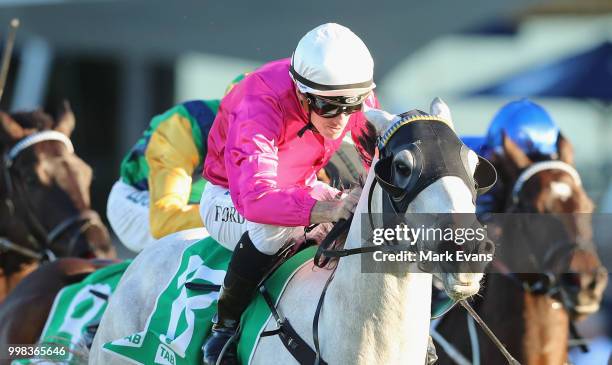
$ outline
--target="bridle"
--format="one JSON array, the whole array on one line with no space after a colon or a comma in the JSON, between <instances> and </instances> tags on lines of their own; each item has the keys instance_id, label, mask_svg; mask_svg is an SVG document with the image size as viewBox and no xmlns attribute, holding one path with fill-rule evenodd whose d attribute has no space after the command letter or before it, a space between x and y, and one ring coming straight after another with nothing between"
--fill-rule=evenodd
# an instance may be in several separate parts
<instances>
[{"instance_id":1,"label":"bridle","mask_svg":"<svg viewBox=\"0 0 612 365\"><path fill-rule=\"evenodd\" d=\"M470 190L474 203L477 195L482 194L489 190L496 182L496 172L490 162L479 156L476 170L473 175L469 174L470 169L468 160L469 148L464 144L450 127L445 119L413 111L399 115L400 119L396 122L379 138L378 145L381 158L375 169L376 180L387 194L390 207L395 213L405 213L408 206L418 194L431 184L441 178L447 176L454 176L463 180ZM411 171L410 177L404 182L403 186L397 186L392 183L394 171L391 167L394 156L390 151L401 150L408 152ZM445 141L438 144L434 141ZM460 159L455 158L460 155Z\"/></svg>"},{"instance_id":2,"label":"bridle","mask_svg":"<svg viewBox=\"0 0 612 365\"><path fill-rule=\"evenodd\" d=\"M368 197L368 212L371 221L371 206L373 187L376 183L380 184L383 192L392 206L383 206L383 210L392 211L397 215L407 211L397 205L407 207L416 195L443 176L457 176L466 182L474 200L478 193L485 192L494 185L497 177L494 167L487 161L479 157L479 163L473 176L469 176L466 171L470 171L466 156L469 151L443 119L417 111L400 114L400 119L391 126L379 141L379 151L383 157L392 162L392 152L396 147L406 151L405 143L420 144L419 148L425 148L427 155L434 161L438 160L440 169L433 169L422 161L416 175L416 180L400 187L393 184L392 175L384 169L390 169L393 165L379 161L374 167L375 180L372 181ZM328 364L321 358L318 327L320 315L327 290L334 277L336 265L326 281L317 304L313 318L312 331L314 350L297 333L286 318L277 310L273 300L263 284L259 288L277 324L277 329L262 332L261 337L278 335L281 341L299 363L321 365ZM321 267L326 266L331 258L336 258L379 251L392 252L415 249L412 245L402 245L398 244L374 246L364 246L352 249L339 249L332 246L340 236L349 230L353 217L337 222L319 246L314 258L314 265ZM450 163L450 160L443 158L445 154L454 153L455 159L459 151L461 157L459 162ZM440 140L444 138L443 144L431 143L434 149L428 149L427 142ZM432 158L431 154L438 146L437 154ZM446 144L454 145L449 149L441 146ZM216 364L220 364L225 347ZM399 140L400 144L393 147L389 146ZM506 351L498 340L501 351ZM229 342L235 340L235 334ZM428 121L421 124L417 121ZM445 139L449 135L450 141Z\"/></svg>"},{"instance_id":3,"label":"bridle","mask_svg":"<svg viewBox=\"0 0 612 365\"><path fill-rule=\"evenodd\" d=\"M445 176L456 176L463 180L470 189L474 202L477 195L487 192L494 185L497 179L496 171L490 162L479 156L479 161L473 177L466 172L470 171L467 159L468 149L449 126L446 120L419 112L413 112L400 114L400 119L391 125L378 141L378 146L381 158L374 167L375 180L373 180L368 194L368 207L367 211L372 229L373 225L371 204L375 185L380 184L383 191L383 209L391 210L397 215L406 213L408 206L420 192L439 179ZM352 219L337 222L320 245L314 259L315 266L325 267L331 258L338 258L358 254L370 253L375 251L394 252L405 250L415 250L414 246L396 244L392 245L368 246L351 249L340 249L330 248L335 240L350 227ZM411 151L413 175L404 186L394 185L391 170L393 158L392 150L398 149ZM318 323L326 292L335 274L334 269L325 284L317 305L313 321L313 336L315 351L315 364L324 364L320 352L318 329ZM449 154L456 156L458 152L461 157L459 161L445 158ZM445 144L427 143L439 139L445 140ZM446 169L435 168L437 162ZM424 155L429 156L429 161L424 160Z\"/></svg>"},{"instance_id":4,"label":"bridle","mask_svg":"<svg viewBox=\"0 0 612 365\"><path fill-rule=\"evenodd\" d=\"M399 119L392 124L378 139L377 143L381 158L373 168L375 178L370 187L368 194L368 207L367 212L371 228L374 228L371 205L375 186L379 184L383 192L383 210L392 211L396 215L405 214L409 205L420 192L439 179L446 176L454 176L463 180L470 190L474 202L477 195L485 193L495 184L497 177L496 171L489 161L478 155L478 164L472 177L469 173L468 154L470 150L461 141L450 127L445 119L414 110L399 115ZM314 260L315 264L320 267L326 266L331 258L337 258L357 254L371 253L376 251L391 252L405 250L414 250L415 246L393 245L368 246L351 249L328 249L343 230L347 230L351 222L342 220L336 224L338 235L332 235L333 230L320 245ZM411 158L411 174L409 180L402 186L398 186L393 183L392 164L395 150L409 151ZM445 143L430 143L441 140ZM460 159L455 158L459 155Z\"/></svg>"},{"instance_id":5,"label":"bridle","mask_svg":"<svg viewBox=\"0 0 612 365\"><path fill-rule=\"evenodd\" d=\"M583 185L581 179L575 168L569 164L558 160L546 161L535 162L520 173L513 185L511 190L509 202L505 212L519 212L522 206L520 196L523 189L528 181L539 173L546 171L562 171L570 175L577 186ZM501 261L495 260L493 264L500 272L509 277L523 289L528 292L536 294L543 294L551 296L562 291L562 288L556 274L550 271L536 274L539 278L535 281L529 282L521 279L512 273ZM555 245L551 251L547 252L543 260L539 260L537 255L533 252L532 244L525 247L528 253L527 257L536 268L544 268L549 267L557 262L555 258L560 259L564 259L572 255L579 248L575 245L571 244ZM560 257L559 253L567 252Z\"/></svg>"},{"instance_id":6,"label":"bridle","mask_svg":"<svg viewBox=\"0 0 612 365\"><path fill-rule=\"evenodd\" d=\"M502 262L494 259L492 266L503 275L507 277L522 290L528 293L536 295L545 295L558 302L568 313L574 310L575 304L570 301L569 296L564 288L563 281L559 274L549 270L531 275L537 275L536 281L528 281L516 275ZM521 172L513 185L506 211L513 212L519 212L522 206L520 196L526 182L538 174L545 171L561 171L567 173L572 179L576 186L582 186L580 175L574 167L567 163L559 160L549 160L534 163ZM532 245L526 245L527 257L536 268L549 268L560 262L563 263L581 248L577 244L566 243L557 245L545 253L543 260L538 260L538 256L533 251ZM587 352L588 348L583 339L578 333L574 321L570 319L570 335L574 337L583 352Z\"/></svg>"},{"instance_id":7,"label":"bridle","mask_svg":"<svg viewBox=\"0 0 612 365\"><path fill-rule=\"evenodd\" d=\"M553 160L549 161L542 161L534 163L521 172L521 173L516 180L511 191L511 202L510 209L518 205L519 201L519 196L526 182L532 178L540 172L554 170L566 172L567 174L571 176L574 182L578 186L582 186L582 181L576 169L568 163L557 160Z\"/></svg>"},{"instance_id":8,"label":"bridle","mask_svg":"<svg viewBox=\"0 0 612 365\"><path fill-rule=\"evenodd\" d=\"M22 185L18 183L21 179L21 175L17 168L17 160L21 152L38 143L49 141L55 141L63 144L70 153L74 153L74 148L69 138L61 132L47 130L34 133L20 140L3 156L2 177L6 191L6 195L3 202L11 218L18 215L17 207L23 208L24 218L32 232L31 236L38 246L36 250L27 248L4 237L0 237L0 252L11 251L26 257L41 261L54 261L57 257L51 247L59 238L69 232L73 231L68 240L68 252L72 252L79 237L90 227L96 225L102 225L99 215L91 209L80 210L77 214L68 217L50 229L46 229L35 213L31 202L28 198L27 194Z\"/></svg>"}]
</instances>

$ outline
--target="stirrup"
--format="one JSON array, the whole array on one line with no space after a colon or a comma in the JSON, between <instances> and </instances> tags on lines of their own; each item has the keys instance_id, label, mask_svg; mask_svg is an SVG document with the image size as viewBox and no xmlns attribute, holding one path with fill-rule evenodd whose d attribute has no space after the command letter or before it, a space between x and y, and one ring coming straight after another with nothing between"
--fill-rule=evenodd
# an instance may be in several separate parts
<instances>
[{"instance_id":1,"label":"stirrup","mask_svg":"<svg viewBox=\"0 0 612 365\"><path fill-rule=\"evenodd\" d=\"M235 341L237 337L238 331L237 331L232 334L217 332L217 336L213 333L208 339L202 347L203 355L203 364L208 365L217 365L221 364L228 365L238 365L237 356L237 346L232 349L231 345L236 345ZM222 341L226 341L221 345L220 343L216 343L215 350L218 350L219 346L222 346L218 354L210 353L211 349L206 347L210 345L210 341ZM225 337L222 335L229 335L229 337ZM234 353L228 352L229 351L233 351Z\"/></svg>"},{"instance_id":2,"label":"stirrup","mask_svg":"<svg viewBox=\"0 0 612 365\"><path fill-rule=\"evenodd\" d=\"M221 365L223 360L223 358L228 350L229 350L231 345L235 343L236 348L236 352L234 355L233 359L227 360L230 361L226 364L223 365L238 365L237 342L236 342L238 338L240 332L240 328L237 328L236 332L229 338L221 350L218 357L216 362L215 365Z\"/></svg>"}]
</instances>

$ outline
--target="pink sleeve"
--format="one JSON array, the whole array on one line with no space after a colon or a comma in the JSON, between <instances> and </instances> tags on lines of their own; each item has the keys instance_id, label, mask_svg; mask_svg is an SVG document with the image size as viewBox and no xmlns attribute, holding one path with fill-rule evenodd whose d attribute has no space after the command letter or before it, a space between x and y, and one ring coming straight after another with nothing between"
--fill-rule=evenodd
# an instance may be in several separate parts
<instances>
[{"instance_id":1,"label":"pink sleeve","mask_svg":"<svg viewBox=\"0 0 612 365\"><path fill-rule=\"evenodd\" d=\"M365 118L364 113L358 113L351 126L351 137L360 156L365 169L368 171L374 155L376 146L376 131L373 125L370 124ZM365 100L365 104L370 107L377 108L381 107L375 94L373 93Z\"/></svg>"},{"instance_id":2,"label":"pink sleeve","mask_svg":"<svg viewBox=\"0 0 612 365\"><path fill-rule=\"evenodd\" d=\"M277 183L278 151L278 142L283 130L283 113L276 96L268 89L267 93L259 90L258 95L246 95L233 113L233 122L228 132L225 156L225 164L229 179L229 189L237 209L248 221L284 226L305 226L310 224L310 214L316 200L310 196L310 187L297 186L280 188Z\"/></svg>"}]
</instances>

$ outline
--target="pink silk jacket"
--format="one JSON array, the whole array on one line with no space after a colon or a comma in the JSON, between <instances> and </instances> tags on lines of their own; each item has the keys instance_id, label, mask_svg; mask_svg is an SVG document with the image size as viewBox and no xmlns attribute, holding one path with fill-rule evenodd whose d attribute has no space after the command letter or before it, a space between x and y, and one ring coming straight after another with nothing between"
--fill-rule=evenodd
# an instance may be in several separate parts
<instances>
[{"instance_id":1,"label":"pink silk jacket","mask_svg":"<svg viewBox=\"0 0 612 365\"><path fill-rule=\"evenodd\" d=\"M367 167L373 154L374 132L368 125L362 112L351 114L347 127L339 139L329 140L310 130L298 138L298 133L308 122L308 115L297 99L294 83L289 75L290 59L283 59L268 63L249 75L237 85L223 99L208 138L207 153L202 176L211 183L228 188L236 209L249 221L280 226L305 226L310 224L310 214L316 199L313 189L316 184L316 174L329 160L342 143L342 139L349 131ZM365 102L370 107L379 107L374 93Z\"/></svg>"}]
</instances>

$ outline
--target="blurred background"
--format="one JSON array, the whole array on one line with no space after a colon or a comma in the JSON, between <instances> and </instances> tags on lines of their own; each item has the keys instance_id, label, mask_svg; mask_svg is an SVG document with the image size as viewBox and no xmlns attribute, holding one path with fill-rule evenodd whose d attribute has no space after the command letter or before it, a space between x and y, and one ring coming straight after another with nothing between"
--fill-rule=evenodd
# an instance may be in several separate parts
<instances>
[{"instance_id":1,"label":"blurred background","mask_svg":"<svg viewBox=\"0 0 612 365\"><path fill-rule=\"evenodd\" d=\"M523 96L529 96L548 110L575 147L577 166L588 192L597 204L599 212L612 212L612 1L499 1L477 0L455 1L363 1L340 2L312 0L301 2L274 0L268 1L148 0L144 1L82 0L0 0L0 32L4 41L10 19L17 16L21 22L1 109L15 111L41 107L54 114L63 98L70 100L77 119L73 140L78 154L93 167L95 176L92 191L93 207L104 214L108 194L119 173L120 160L140 136L152 117L178 102L190 99L220 98L229 82L237 75L270 60L289 56L302 35L319 24L331 21L348 26L365 41L374 56L377 90L384 108L395 113L415 108L427 109L432 97L441 96L450 105L459 133L467 135L482 135L496 111L505 103ZM596 318L599 325L609 322Z\"/></svg>"}]
</instances>

